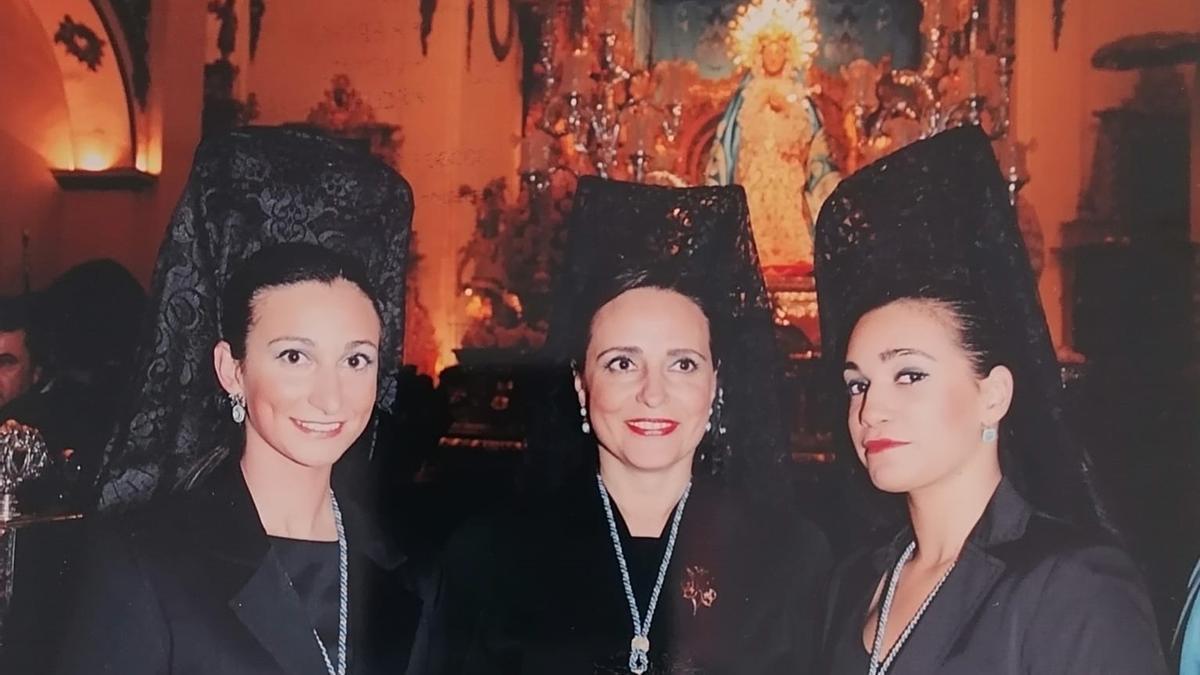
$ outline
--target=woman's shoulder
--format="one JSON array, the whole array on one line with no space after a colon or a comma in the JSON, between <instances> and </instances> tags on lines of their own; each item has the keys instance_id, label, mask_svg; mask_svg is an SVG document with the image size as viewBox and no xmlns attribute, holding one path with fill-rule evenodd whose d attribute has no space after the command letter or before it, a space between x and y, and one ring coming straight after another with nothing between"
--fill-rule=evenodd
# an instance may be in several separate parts
<instances>
[{"instance_id":1,"label":"woman's shoulder","mask_svg":"<svg viewBox=\"0 0 1200 675\"><path fill-rule=\"evenodd\" d=\"M156 571L180 570L191 559L195 533L191 524L193 518L189 508L191 500L178 496L172 496L155 503L138 506L120 513L95 515L85 526L85 554L92 565L114 572L126 571L132 573L155 576Z\"/></svg>"},{"instance_id":2,"label":"woman's shoulder","mask_svg":"<svg viewBox=\"0 0 1200 675\"><path fill-rule=\"evenodd\" d=\"M1023 536L990 547L988 553L1001 560L1012 573L1065 575L1114 574L1137 578L1136 566L1115 535L1096 527L1083 526L1037 511L1030 515Z\"/></svg>"}]
</instances>

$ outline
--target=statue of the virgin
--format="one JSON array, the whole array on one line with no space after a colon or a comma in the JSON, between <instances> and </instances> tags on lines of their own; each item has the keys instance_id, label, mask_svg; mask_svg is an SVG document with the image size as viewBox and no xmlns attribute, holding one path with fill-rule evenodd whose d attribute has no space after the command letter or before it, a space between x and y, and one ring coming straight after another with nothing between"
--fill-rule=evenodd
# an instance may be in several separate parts
<instances>
[{"instance_id":1,"label":"statue of the virgin","mask_svg":"<svg viewBox=\"0 0 1200 675\"><path fill-rule=\"evenodd\" d=\"M769 274L807 274L812 265L812 227L819 209L840 179L820 117L804 78L817 46L817 33L808 0L758 0L740 8L730 27L728 45L732 60L745 73L719 124L711 147L706 180L710 184L741 184L747 191L753 231L762 265Z\"/></svg>"}]
</instances>

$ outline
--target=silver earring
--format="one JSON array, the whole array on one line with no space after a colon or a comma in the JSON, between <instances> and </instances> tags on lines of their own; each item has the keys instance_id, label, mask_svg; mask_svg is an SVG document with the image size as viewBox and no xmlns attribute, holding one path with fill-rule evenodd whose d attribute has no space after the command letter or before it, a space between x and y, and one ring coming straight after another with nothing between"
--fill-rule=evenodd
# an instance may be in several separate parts
<instances>
[{"instance_id":1,"label":"silver earring","mask_svg":"<svg viewBox=\"0 0 1200 675\"><path fill-rule=\"evenodd\" d=\"M994 426L985 426L981 435L983 442L990 443L996 442L998 438L998 429Z\"/></svg>"},{"instance_id":2,"label":"silver earring","mask_svg":"<svg viewBox=\"0 0 1200 675\"><path fill-rule=\"evenodd\" d=\"M715 405L709 410L709 420L706 426L706 432L711 432L713 429L713 419L719 417L720 412L723 408L723 387L718 387ZM726 429L723 424L717 426L718 434L725 434Z\"/></svg>"},{"instance_id":3,"label":"silver earring","mask_svg":"<svg viewBox=\"0 0 1200 675\"><path fill-rule=\"evenodd\" d=\"M237 424L241 424L245 421L246 415L245 399L243 394L238 393L236 394L230 394L229 398L231 406L231 414L233 421Z\"/></svg>"},{"instance_id":4,"label":"silver earring","mask_svg":"<svg viewBox=\"0 0 1200 675\"><path fill-rule=\"evenodd\" d=\"M582 419L581 428L582 432L586 434L591 433L591 426L588 420L587 415L587 411L586 407L581 405L580 410L580 414Z\"/></svg>"}]
</instances>

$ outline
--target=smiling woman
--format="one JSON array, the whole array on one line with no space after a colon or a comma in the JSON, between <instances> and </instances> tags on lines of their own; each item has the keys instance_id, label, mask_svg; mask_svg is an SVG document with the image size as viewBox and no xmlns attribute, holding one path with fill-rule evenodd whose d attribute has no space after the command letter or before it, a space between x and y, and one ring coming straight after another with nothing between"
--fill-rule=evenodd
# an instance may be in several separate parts
<instances>
[{"instance_id":1,"label":"smiling woman","mask_svg":"<svg viewBox=\"0 0 1200 675\"><path fill-rule=\"evenodd\" d=\"M449 549L438 610L442 663L436 673L736 673L743 675L810 672L828 554L823 535L786 505L771 501L771 476L781 475L773 454L783 447L772 379L775 372L771 320L740 188L669 189L584 178L576 197L546 348L562 395L539 409L541 433L531 439L531 463L544 472L531 474L529 492L518 504L457 534Z\"/></svg>"},{"instance_id":2,"label":"smiling woman","mask_svg":"<svg viewBox=\"0 0 1200 675\"><path fill-rule=\"evenodd\" d=\"M634 486L616 487L622 480L617 474L626 468L638 473L676 474L669 492L680 493L690 478L694 453L710 426L717 388L717 372L710 344L708 321L697 302L676 291L657 287L640 287L625 291L599 309L592 321L591 338L575 378L581 409L587 409L587 418L598 442L600 474L611 489L628 489ZM627 522L637 536L658 536L674 501L646 524Z\"/></svg>"},{"instance_id":3,"label":"smiling woman","mask_svg":"<svg viewBox=\"0 0 1200 675\"><path fill-rule=\"evenodd\" d=\"M228 284L224 297L223 338L213 350L218 377L244 427L241 468L268 536L337 541L328 488L331 468L365 429L373 411L376 394L381 320L372 291L357 263L309 244L283 244L262 250L248 260ZM298 498L306 491L312 503L305 504Z\"/></svg>"},{"instance_id":4,"label":"smiling woman","mask_svg":"<svg viewBox=\"0 0 1200 675\"><path fill-rule=\"evenodd\" d=\"M351 463L368 461L373 443L376 404L390 404L388 383L396 375L396 341L404 298L404 258L411 212L410 193L398 174L368 155L307 132L263 128L213 136L200 146L191 180L160 251L153 287L153 311L135 382L137 405L108 448L102 491L106 506L148 499L152 505L97 524L80 599L73 609L58 672L66 674L105 672L148 675L406 672L429 579L374 519ZM284 209L284 205L320 203L321 209Z\"/></svg>"}]
</instances>

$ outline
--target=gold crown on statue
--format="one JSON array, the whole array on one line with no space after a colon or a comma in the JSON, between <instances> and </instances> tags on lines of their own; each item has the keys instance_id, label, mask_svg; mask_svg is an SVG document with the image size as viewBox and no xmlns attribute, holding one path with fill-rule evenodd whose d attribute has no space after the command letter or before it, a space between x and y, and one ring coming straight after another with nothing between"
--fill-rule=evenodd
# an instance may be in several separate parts
<instances>
[{"instance_id":1,"label":"gold crown on statue","mask_svg":"<svg viewBox=\"0 0 1200 675\"><path fill-rule=\"evenodd\" d=\"M778 41L786 42L788 49L788 63L792 69L802 72L807 68L818 48L818 31L810 2L806 0L755 0L738 8L736 17L730 21L727 39L728 54L737 66L753 70L761 69L761 51L767 43Z\"/></svg>"}]
</instances>

